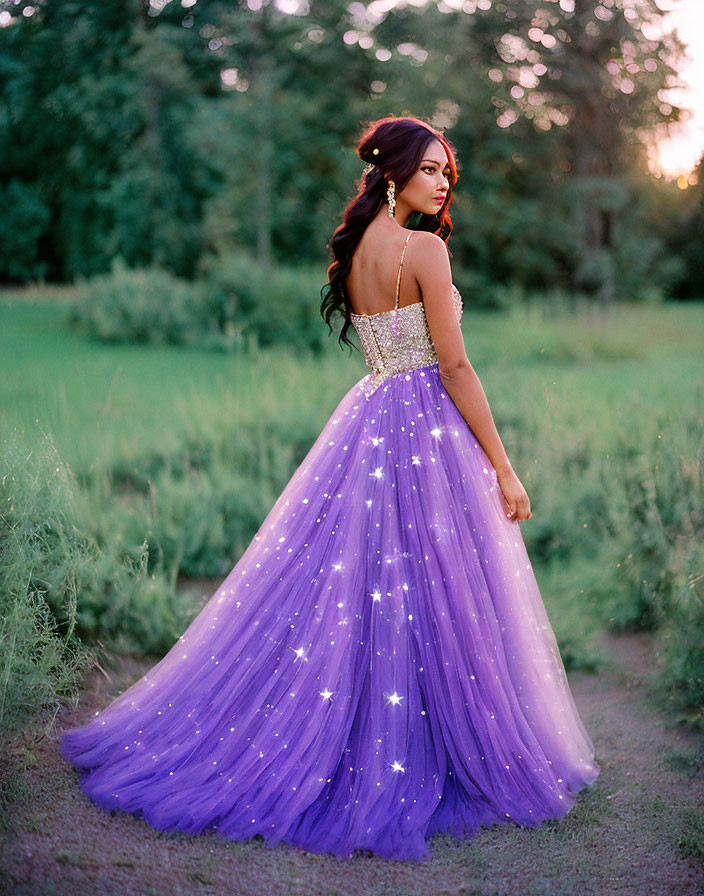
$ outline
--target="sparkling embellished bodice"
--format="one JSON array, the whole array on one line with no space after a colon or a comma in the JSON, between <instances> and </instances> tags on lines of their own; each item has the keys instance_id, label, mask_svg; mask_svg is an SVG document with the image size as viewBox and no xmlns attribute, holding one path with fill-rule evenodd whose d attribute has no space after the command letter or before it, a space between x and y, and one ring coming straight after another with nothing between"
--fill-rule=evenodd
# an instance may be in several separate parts
<instances>
[{"instance_id":1,"label":"sparkling embellished bodice","mask_svg":"<svg viewBox=\"0 0 704 896\"><path fill-rule=\"evenodd\" d=\"M368 395L377 389L388 377L401 372L436 363L438 359L431 338L422 301L398 307L400 279L403 260L402 254L397 283L396 307L388 311L367 315L350 314L352 324L360 339L366 363L372 372L363 380L363 388ZM454 306L459 320L462 315L462 301L460 293L453 284L452 289ZM406 238L405 250L412 232Z\"/></svg>"}]
</instances>

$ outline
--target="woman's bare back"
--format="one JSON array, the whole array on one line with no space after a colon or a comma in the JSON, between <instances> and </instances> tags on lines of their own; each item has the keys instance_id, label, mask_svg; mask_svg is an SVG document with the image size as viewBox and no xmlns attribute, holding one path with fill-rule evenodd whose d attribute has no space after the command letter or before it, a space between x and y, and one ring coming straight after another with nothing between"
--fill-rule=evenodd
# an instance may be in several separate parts
<instances>
[{"instance_id":1,"label":"woman's bare back","mask_svg":"<svg viewBox=\"0 0 704 896\"><path fill-rule=\"evenodd\" d=\"M361 315L370 315L394 309L398 274L405 243L411 231L398 225L384 225L372 223L367 227L352 257L351 268L345 283L353 313ZM421 301L421 292L416 279L411 273L409 261L411 237L408 242L401 274L399 297L399 308Z\"/></svg>"}]
</instances>

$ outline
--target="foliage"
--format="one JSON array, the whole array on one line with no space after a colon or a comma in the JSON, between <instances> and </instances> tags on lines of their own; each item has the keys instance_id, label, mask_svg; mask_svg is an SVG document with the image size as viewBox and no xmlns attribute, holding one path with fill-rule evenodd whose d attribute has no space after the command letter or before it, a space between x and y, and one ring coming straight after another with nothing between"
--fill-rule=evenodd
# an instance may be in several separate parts
<instances>
[{"instance_id":1,"label":"foliage","mask_svg":"<svg viewBox=\"0 0 704 896\"><path fill-rule=\"evenodd\" d=\"M70 313L73 324L82 325L92 337L105 342L119 342L193 344L204 338L202 330L210 327L211 322L203 307L196 287L157 267L141 270L128 268L121 257L113 259L110 274L79 279L78 295Z\"/></svg>"},{"instance_id":2,"label":"foliage","mask_svg":"<svg viewBox=\"0 0 704 896\"><path fill-rule=\"evenodd\" d=\"M164 649L179 633L185 617L175 610L172 591L165 587L163 577L146 578L146 554L143 547L120 545L119 537L100 547L85 526L80 525L82 499L68 466L62 461L48 432L29 450L14 429L0 446L0 698L0 727L18 726L28 715L43 710L74 690L83 672L93 660L95 651L87 646L103 639L122 648L149 652Z\"/></svg>"},{"instance_id":3,"label":"foliage","mask_svg":"<svg viewBox=\"0 0 704 896\"><path fill-rule=\"evenodd\" d=\"M676 259L677 263L674 268L672 294L680 298L694 298L701 299L704 295L704 268L702 264L702 254L704 243L704 154L695 169L692 177L693 185L687 188L685 196L673 185L662 187L657 194L657 213L651 216L656 233L665 247L670 259Z\"/></svg>"},{"instance_id":4,"label":"foliage","mask_svg":"<svg viewBox=\"0 0 704 896\"><path fill-rule=\"evenodd\" d=\"M259 345L284 344L295 349L321 351L324 333L319 323L318 300L322 274L314 269L273 267L265 268L246 254L233 252L204 260L202 278L194 282L183 280L161 268L129 269L120 257L113 260L109 274L80 279L77 299L71 304L70 321L99 341L186 345L223 350L239 350L255 343Z\"/></svg>"},{"instance_id":5,"label":"foliage","mask_svg":"<svg viewBox=\"0 0 704 896\"><path fill-rule=\"evenodd\" d=\"M486 388L502 440L530 495L534 514L521 530L567 666L592 668L594 634L604 625L650 631L662 646L658 681L684 719L700 719L704 615L701 596L703 398L690 387L701 375L702 313L698 307L617 307L605 315L582 299L555 294L543 305L517 297L507 313L474 313L469 306L463 319L468 352ZM20 461L31 471L37 449L33 420L49 419L73 471L70 477L74 530L85 538L87 560L76 574L76 629L93 646L97 639L167 650L193 606L180 606L172 597L177 576L223 576L232 568L346 389L367 371L357 355L345 360L333 345L316 357L283 345L228 355L151 346L94 346L78 334L65 334L56 303L40 307L14 304L3 309L0 330L10 338L0 379L4 414L32 425ZM68 567L52 555L38 557L43 579L54 584L46 597L53 618L61 618L61 580L52 569ZM10 374L28 350L36 360L21 382ZM40 520L67 505L61 492L41 505ZM63 465L53 457L37 480L51 483L50 471ZM28 568L28 555L20 552L13 578ZM18 492L29 496L33 489L21 481Z\"/></svg>"},{"instance_id":6,"label":"foliage","mask_svg":"<svg viewBox=\"0 0 704 896\"><path fill-rule=\"evenodd\" d=\"M701 228L684 240L677 236L690 220L686 197L680 196L668 230L658 225L656 212L643 214L642 201L649 188L643 143L678 119L680 109L660 98L674 84L682 46L674 34L655 36L663 15L653 0L567 3L515 0L466 4L459 10L439 3L405 4L382 10L338 0L313 0L288 13L269 0L253 5L206 0L190 5L88 0L83 4L5 2L10 19L0 31L0 145L10 178L0 182L3 209L0 232L14 248L0 259L0 278L16 283L41 278L69 281L107 271L116 255L132 268L160 267L190 281L213 256L248 251L264 268L324 262L327 242L362 167L352 150L363 123L384 114L413 112L446 129L460 156L461 178L453 212L456 227L452 242L457 266L485 285L487 308L502 302L491 294L496 284L525 290L576 289L605 299L665 294L678 279L672 264L681 247L690 269L702 242Z\"/></svg>"},{"instance_id":7,"label":"foliage","mask_svg":"<svg viewBox=\"0 0 704 896\"><path fill-rule=\"evenodd\" d=\"M669 416L656 421L642 444L620 445L601 467L601 489L592 491L584 485L593 479L588 472L579 479L580 489L571 495L575 515L569 520L559 513L556 517L576 535L582 525L592 533L580 546L578 560L585 569L582 592L590 593L601 617L615 630L643 630L653 632L658 639L660 666L655 672L660 688L669 695L668 708L676 711L682 720L704 728L704 555L702 548L704 529L704 420L700 413L690 412L680 419ZM585 561L589 556L599 571L590 578ZM666 450L661 443L666 434L670 444ZM562 547L560 538L552 547Z\"/></svg>"},{"instance_id":8,"label":"foliage","mask_svg":"<svg viewBox=\"0 0 704 896\"><path fill-rule=\"evenodd\" d=\"M701 545L690 540L679 545L677 553L673 555L674 586L672 590L670 615L662 621L661 655L664 670L662 678L668 693L669 708L676 710L681 720L704 729L704 552Z\"/></svg>"},{"instance_id":9,"label":"foliage","mask_svg":"<svg viewBox=\"0 0 704 896\"><path fill-rule=\"evenodd\" d=\"M226 321L240 344L246 344L252 335L259 345L284 344L292 348L319 352L323 344L324 328L320 326L319 305L320 289L324 280L324 271L320 268L299 266L295 268L273 265L264 267L245 252L229 252L205 260L203 264L203 288L208 298L211 319L215 315L220 323Z\"/></svg>"}]
</instances>

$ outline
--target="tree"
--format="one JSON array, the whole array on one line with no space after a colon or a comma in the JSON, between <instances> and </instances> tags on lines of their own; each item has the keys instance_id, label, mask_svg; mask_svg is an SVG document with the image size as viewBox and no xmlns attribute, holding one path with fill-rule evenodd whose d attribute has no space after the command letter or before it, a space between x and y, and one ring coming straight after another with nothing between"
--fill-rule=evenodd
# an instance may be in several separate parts
<instances>
[{"instance_id":1,"label":"tree","mask_svg":"<svg viewBox=\"0 0 704 896\"><path fill-rule=\"evenodd\" d=\"M498 37L497 46L509 84L514 118L527 117L540 130L562 129L554 169L557 183L572 194L579 235L573 260L573 286L595 290L602 299L611 299L616 289L616 223L634 201L627 184L633 165L646 166L642 135L678 119L681 110L662 100L664 90L679 83L673 66L684 48L675 34L662 34L662 12L653 0L563 0L559 3L530 0L507 7L507 31Z\"/></svg>"}]
</instances>

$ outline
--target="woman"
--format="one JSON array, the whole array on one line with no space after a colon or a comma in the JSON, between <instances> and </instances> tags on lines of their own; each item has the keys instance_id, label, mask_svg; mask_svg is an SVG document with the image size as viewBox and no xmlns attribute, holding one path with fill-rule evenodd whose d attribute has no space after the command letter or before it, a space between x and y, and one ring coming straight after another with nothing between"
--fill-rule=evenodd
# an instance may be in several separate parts
<instances>
[{"instance_id":1,"label":"woman","mask_svg":"<svg viewBox=\"0 0 704 896\"><path fill-rule=\"evenodd\" d=\"M271 847L282 841L312 851L350 857L357 848L395 859L427 859L427 839L438 830L469 838L483 825L510 821L530 828L567 813L577 792L599 776L593 748L577 712L517 523L531 516L529 500L506 455L481 386L465 354L460 326L461 300L452 282L445 240L452 230L448 211L458 174L452 146L442 134L420 119L390 117L370 125L357 148L368 167L329 245L334 257L321 309L327 321L337 312L345 317L339 340L355 327L371 371L345 395L237 564L173 648L156 666L83 727L64 732L60 752L77 767L88 770L80 785L99 806L140 815L155 828L244 839L260 834Z\"/></svg>"}]
</instances>

